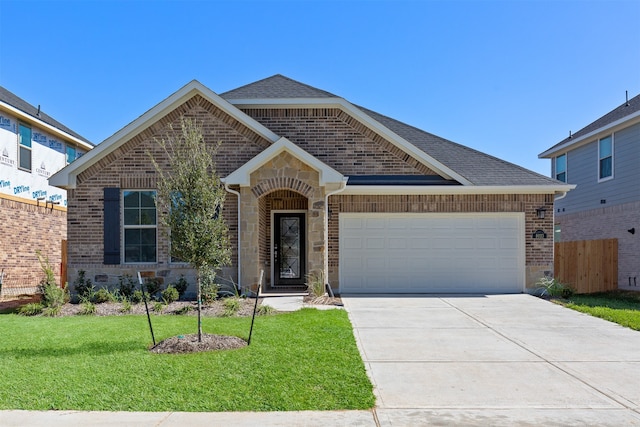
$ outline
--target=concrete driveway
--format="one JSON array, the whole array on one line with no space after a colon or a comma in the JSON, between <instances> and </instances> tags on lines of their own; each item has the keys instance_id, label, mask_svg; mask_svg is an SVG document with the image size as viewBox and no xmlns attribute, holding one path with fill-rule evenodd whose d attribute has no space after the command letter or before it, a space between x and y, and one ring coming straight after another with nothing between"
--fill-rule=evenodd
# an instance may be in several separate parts
<instances>
[{"instance_id":1,"label":"concrete driveway","mask_svg":"<svg viewBox=\"0 0 640 427\"><path fill-rule=\"evenodd\" d=\"M341 296L354 328L356 339L377 397L375 413L379 426L444 425L584 425L617 426L640 425L640 333L609 322L576 312L526 294L511 295L467 296Z\"/></svg>"}]
</instances>

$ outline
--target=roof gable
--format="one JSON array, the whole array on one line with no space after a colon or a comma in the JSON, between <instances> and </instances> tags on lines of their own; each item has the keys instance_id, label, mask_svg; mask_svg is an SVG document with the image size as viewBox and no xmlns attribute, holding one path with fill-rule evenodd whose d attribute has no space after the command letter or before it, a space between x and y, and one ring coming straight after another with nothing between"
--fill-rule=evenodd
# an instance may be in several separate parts
<instances>
[{"instance_id":1,"label":"roof gable","mask_svg":"<svg viewBox=\"0 0 640 427\"><path fill-rule=\"evenodd\" d=\"M339 183L343 181L345 177L337 171L283 137L232 173L222 180L225 184L232 185L249 186L251 173L258 169L273 158L278 156L285 151L308 165L319 173L319 183L322 187L329 183Z\"/></svg>"},{"instance_id":2,"label":"roof gable","mask_svg":"<svg viewBox=\"0 0 640 427\"><path fill-rule=\"evenodd\" d=\"M294 80L279 74L246 85L221 94L220 96L225 99L270 99L293 98L335 98L336 96L326 91L318 89L303 83Z\"/></svg>"},{"instance_id":3,"label":"roof gable","mask_svg":"<svg viewBox=\"0 0 640 427\"><path fill-rule=\"evenodd\" d=\"M257 134L274 143L280 137L230 104L198 81L194 80L189 83L104 141L88 153L55 174L49 180L50 184L63 188L75 188L76 179L79 174L124 144L138 134L148 128L184 103L196 96L200 96L243 124Z\"/></svg>"}]
</instances>

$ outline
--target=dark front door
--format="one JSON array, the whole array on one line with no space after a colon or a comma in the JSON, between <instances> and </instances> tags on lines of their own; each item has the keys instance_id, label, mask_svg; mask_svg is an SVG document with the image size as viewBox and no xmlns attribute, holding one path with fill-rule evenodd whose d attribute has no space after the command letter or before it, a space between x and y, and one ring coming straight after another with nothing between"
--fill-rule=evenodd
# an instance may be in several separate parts
<instances>
[{"instance_id":1,"label":"dark front door","mask_svg":"<svg viewBox=\"0 0 640 427\"><path fill-rule=\"evenodd\" d=\"M274 213L274 240L273 244L274 262L274 286L280 286L301 285L305 283L306 263L305 255L306 251L305 240L305 213Z\"/></svg>"}]
</instances>

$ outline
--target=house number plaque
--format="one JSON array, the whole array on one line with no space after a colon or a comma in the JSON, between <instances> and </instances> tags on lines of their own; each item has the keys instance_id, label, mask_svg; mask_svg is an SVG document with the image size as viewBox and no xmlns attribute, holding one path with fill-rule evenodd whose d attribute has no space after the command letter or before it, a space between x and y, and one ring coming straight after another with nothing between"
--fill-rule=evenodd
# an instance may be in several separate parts
<instances>
[{"instance_id":1,"label":"house number plaque","mask_svg":"<svg viewBox=\"0 0 640 427\"><path fill-rule=\"evenodd\" d=\"M543 239L547 237L547 234L542 230L537 230L532 234L532 238L537 239Z\"/></svg>"}]
</instances>

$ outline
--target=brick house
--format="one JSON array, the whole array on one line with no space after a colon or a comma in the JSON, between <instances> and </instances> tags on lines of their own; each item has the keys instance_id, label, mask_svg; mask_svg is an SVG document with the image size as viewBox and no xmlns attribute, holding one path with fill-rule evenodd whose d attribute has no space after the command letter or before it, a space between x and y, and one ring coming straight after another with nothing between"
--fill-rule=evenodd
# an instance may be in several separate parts
<instances>
[{"instance_id":1,"label":"brick house","mask_svg":"<svg viewBox=\"0 0 640 427\"><path fill-rule=\"evenodd\" d=\"M4 88L0 86L0 267L4 272L2 296L13 296L23 293L33 293L42 275L42 271L36 256L36 250L40 250L55 267L59 279L61 256L61 243L66 237L67 223L66 212L67 198L66 191L49 185L48 179L52 174L78 158L94 146L90 142L51 117Z\"/></svg>"},{"instance_id":2,"label":"brick house","mask_svg":"<svg viewBox=\"0 0 640 427\"><path fill-rule=\"evenodd\" d=\"M229 224L234 262L221 273L245 286L257 283L261 269L265 271L267 290L292 289L304 285L306 274L323 272L334 290L342 292L438 292L469 293L524 292L532 288L538 277L553 269L553 218L537 212L553 212L554 196L568 191L571 186L444 139L353 104L340 97L279 75L270 77L219 95L194 80L103 142L83 158L54 175L49 182L69 191L69 282L81 268L99 283L116 283L119 274L143 271L171 282L181 274L190 275L189 267L171 261L168 244L153 221L143 225L131 219L144 210L155 219L153 199L157 179L145 152L161 153L154 141L170 123L176 124L183 115L202 122L206 141L222 141L215 161L228 193L223 214Z\"/></svg>"},{"instance_id":3,"label":"brick house","mask_svg":"<svg viewBox=\"0 0 640 427\"><path fill-rule=\"evenodd\" d=\"M585 240L618 239L618 271L617 282L619 288L637 290L640 285L640 170L637 163L640 158L640 95L637 95L558 143L539 155L539 157L551 159L552 176L564 182L576 185L576 189L557 201L555 207L555 237L557 241L576 241Z\"/></svg>"}]
</instances>

